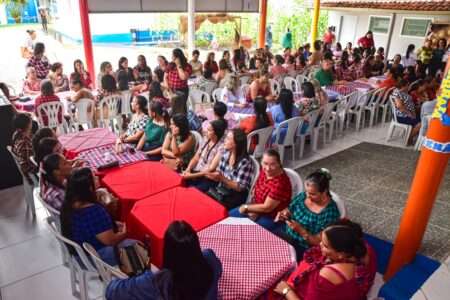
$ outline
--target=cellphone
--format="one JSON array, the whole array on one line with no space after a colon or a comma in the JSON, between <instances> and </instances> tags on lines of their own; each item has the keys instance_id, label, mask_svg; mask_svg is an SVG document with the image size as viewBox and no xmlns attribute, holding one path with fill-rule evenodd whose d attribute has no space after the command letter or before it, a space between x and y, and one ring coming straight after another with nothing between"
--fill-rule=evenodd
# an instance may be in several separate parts
<instances>
[{"instance_id":1,"label":"cellphone","mask_svg":"<svg viewBox=\"0 0 450 300\"><path fill-rule=\"evenodd\" d=\"M128 150L130 154L135 154L136 152L135 148L133 147L129 147Z\"/></svg>"},{"instance_id":2,"label":"cellphone","mask_svg":"<svg viewBox=\"0 0 450 300\"><path fill-rule=\"evenodd\" d=\"M280 214L280 218L282 222L290 221L291 219L291 217L288 217L284 215Z\"/></svg>"}]
</instances>

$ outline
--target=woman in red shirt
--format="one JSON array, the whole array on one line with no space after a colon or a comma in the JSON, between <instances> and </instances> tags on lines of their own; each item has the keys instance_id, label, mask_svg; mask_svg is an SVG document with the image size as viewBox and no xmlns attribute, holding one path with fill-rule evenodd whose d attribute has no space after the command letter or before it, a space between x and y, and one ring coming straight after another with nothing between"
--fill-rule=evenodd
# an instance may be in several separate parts
<instances>
[{"instance_id":1,"label":"woman in red shirt","mask_svg":"<svg viewBox=\"0 0 450 300\"><path fill-rule=\"evenodd\" d=\"M54 89L51 81L47 80L46 80L42 82L41 87L41 95L35 99L35 114L39 119L39 106L46 103L53 102L60 102L60 100L58 96L54 94ZM41 126L48 126L48 117L46 113L46 112L41 110L42 120L42 124L40 118L39 121ZM62 122L63 112L61 108L58 112L58 120L61 124Z\"/></svg>"},{"instance_id":2,"label":"woman in red shirt","mask_svg":"<svg viewBox=\"0 0 450 300\"><path fill-rule=\"evenodd\" d=\"M373 37L373 33L370 31L368 31L365 35L358 40L358 46L364 49L369 49L369 50L375 47Z\"/></svg>"},{"instance_id":3,"label":"woman in red shirt","mask_svg":"<svg viewBox=\"0 0 450 300\"><path fill-rule=\"evenodd\" d=\"M217 62L215 60L215 53L213 52L209 52L207 56L207 60L205 62L203 67L204 69L209 68L211 69L213 74L217 73L219 70Z\"/></svg>"},{"instance_id":4,"label":"woman in red shirt","mask_svg":"<svg viewBox=\"0 0 450 300\"><path fill-rule=\"evenodd\" d=\"M268 101L274 101L276 96L276 95L272 94L271 85L270 87L269 80L269 73L265 68L257 73L257 78L251 83L249 92L247 95L247 100L248 102L252 102L257 96L262 96Z\"/></svg>"},{"instance_id":5,"label":"woman in red shirt","mask_svg":"<svg viewBox=\"0 0 450 300\"><path fill-rule=\"evenodd\" d=\"M386 91L396 86L397 82L397 78L398 78L397 74L396 69L387 68L385 74L386 78L387 79L382 82L381 81L377 81L379 89L386 88Z\"/></svg>"},{"instance_id":6,"label":"woman in red shirt","mask_svg":"<svg viewBox=\"0 0 450 300\"><path fill-rule=\"evenodd\" d=\"M84 87L90 90L92 90L92 81L89 72L86 71L83 63L80 59L76 59L74 62L74 71L70 76L70 81L72 81L75 77L79 77L80 78L82 82Z\"/></svg>"}]
</instances>

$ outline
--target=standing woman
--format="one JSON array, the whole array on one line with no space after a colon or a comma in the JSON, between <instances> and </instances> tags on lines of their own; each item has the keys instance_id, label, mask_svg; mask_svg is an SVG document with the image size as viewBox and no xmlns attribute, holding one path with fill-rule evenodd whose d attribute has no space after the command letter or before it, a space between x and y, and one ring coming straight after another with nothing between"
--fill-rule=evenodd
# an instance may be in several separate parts
<instances>
[{"instance_id":1,"label":"standing woman","mask_svg":"<svg viewBox=\"0 0 450 300\"><path fill-rule=\"evenodd\" d=\"M33 55L29 60L26 65L27 69L29 67L33 67L36 71L37 77L42 80L46 78L48 76L51 66L48 59L45 55L45 45L42 43L37 42L35 46Z\"/></svg>"},{"instance_id":2,"label":"standing woman","mask_svg":"<svg viewBox=\"0 0 450 300\"><path fill-rule=\"evenodd\" d=\"M209 52L207 56L207 60L205 61L204 66L203 64L204 69L209 68L211 69L213 74L217 73L219 70L217 63L215 60L215 53L213 52Z\"/></svg>"},{"instance_id":3,"label":"standing woman","mask_svg":"<svg viewBox=\"0 0 450 300\"><path fill-rule=\"evenodd\" d=\"M417 56L415 52L414 54L415 46L414 44L409 44L407 48L406 54L401 58L401 63L405 68L409 66L414 66L416 61L417 61Z\"/></svg>"},{"instance_id":4,"label":"standing woman","mask_svg":"<svg viewBox=\"0 0 450 300\"><path fill-rule=\"evenodd\" d=\"M69 84L69 80L67 76L68 75L63 74L63 68L62 63L58 62L55 63L51 65L52 74L49 74L48 78L52 83L54 87L55 93L66 91L70 90Z\"/></svg>"},{"instance_id":5,"label":"standing woman","mask_svg":"<svg viewBox=\"0 0 450 300\"><path fill-rule=\"evenodd\" d=\"M192 67L188 63L186 57L181 49L178 48L173 50L172 55L172 62L166 66L165 70L164 81L164 85L168 88L169 96L169 100L174 92L183 92L187 100L189 94L189 90L187 80L192 74Z\"/></svg>"},{"instance_id":6,"label":"standing woman","mask_svg":"<svg viewBox=\"0 0 450 300\"><path fill-rule=\"evenodd\" d=\"M24 43L22 47L21 48L21 54L23 58L25 58L29 59L33 54L36 41L36 34L35 30L31 29L30 29L26 31L28 35L28 37L26 38Z\"/></svg>"},{"instance_id":7,"label":"standing woman","mask_svg":"<svg viewBox=\"0 0 450 300\"><path fill-rule=\"evenodd\" d=\"M137 83L143 84L148 77L153 78L151 76L152 72L150 67L147 64L146 59L144 55L139 55L137 59L138 63L134 68L133 72Z\"/></svg>"},{"instance_id":8,"label":"standing woman","mask_svg":"<svg viewBox=\"0 0 450 300\"><path fill-rule=\"evenodd\" d=\"M443 72L445 68L445 64L442 62L444 54L445 54L447 46L447 41L444 39L440 39L438 43L438 45L433 51L432 57L430 61L429 70L429 76L435 77L438 70L442 70L440 71Z\"/></svg>"},{"instance_id":9,"label":"standing woman","mask_svg":"<svg viewBox=\"0 0 450 300\"><path fill-rule=\"evenodd\" d=\"M212 198L220 202L228 211L242 204L246 201L251 185L252 176L254 172L254 165L247 152L247 139L244 131L238 127L227 133L224 145L226 152L221 158L219 165L216 171L207 173L205 177L218 183L218 185L215 189L222 192L220 193L224 196L222 202L213 196Z\"/></svg>"},{"instance_id":10,"label":"standing woman","mask_svg":"<svg viewBox=\"0 0 450 300\"><path fill-rule=\"evenodd\" d=\"M39 15L41 19L41 21L42 27L45 33L47 33L47 17L46 13L44 9L40 9L39 11Z\"/></svg>"},{"instance_id":11,"label":"standing woman","mask_svg":"<svg viewBox=\"0 0 450 300\"><path fill-rule=\"evenodd\" d=\"M79 77L81 80L85 88L92 90L92 80L90 75L88 71L86 71L83 63L80 59L76 59L74 62L74 71L70 76L70 80L74 79L75 77Z\"/></svg>"},{"instance_id":12,"label":"standing woman","mask_svg":"<svg viewBox=\"0 0 450 300\"><path fill-rule=\"evenodd\" d=\"M128 59L125 57L121 57L119 60L118 64L118 68L116 71L117 74L119 72L117 71L123 70L125 73L127 77L129 82L133 82L137 80L135 79L134 75L133 70L132 68L128 66Z\"/></svg>"}]
</instances>

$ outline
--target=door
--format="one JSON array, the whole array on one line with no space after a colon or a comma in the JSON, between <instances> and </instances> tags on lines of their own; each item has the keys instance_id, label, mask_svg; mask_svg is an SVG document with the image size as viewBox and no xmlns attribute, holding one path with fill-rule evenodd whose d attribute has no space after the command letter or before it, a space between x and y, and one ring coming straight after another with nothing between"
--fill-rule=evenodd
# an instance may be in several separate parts
<instances>
[{"instance_id":1,"label":"door","mask_svg":"<svg viewBox=\"0 0 450 300\"><path fill-rule=\"evenodd\" d=\"M339 31L339 40L343 48L345 48L346 44L351 41L354 46L355 46L355 37L357 22L358 17L353 15L345 15L341 16L341 27Z\"/></svg>"}]
</instances>

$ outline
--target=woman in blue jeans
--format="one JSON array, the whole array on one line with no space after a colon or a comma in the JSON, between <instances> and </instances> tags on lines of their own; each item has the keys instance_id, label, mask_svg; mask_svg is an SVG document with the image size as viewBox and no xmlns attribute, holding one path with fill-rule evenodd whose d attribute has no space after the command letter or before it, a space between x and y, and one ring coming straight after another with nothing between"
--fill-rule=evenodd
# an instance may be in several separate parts
<instances>
[{"instance_id":1,"label":"woman in blue jeans","mask_svg":"<svg viewBox=\"0 0 450 300\"><path fill-rule=\"evenodd\" d=\"M279 153L273 149L267 149L264 154L261 161L261 170L253 191L253 202L248 204L244 204L230 211L229 215L232 217L238 217L240 218L247 217L251 219L261 226L270 231L276 230L284 226L284 223L274 221L277 213L287 208L291 202L292 190L290 180L282 167Z\"/></svg>"}]
</instances>

